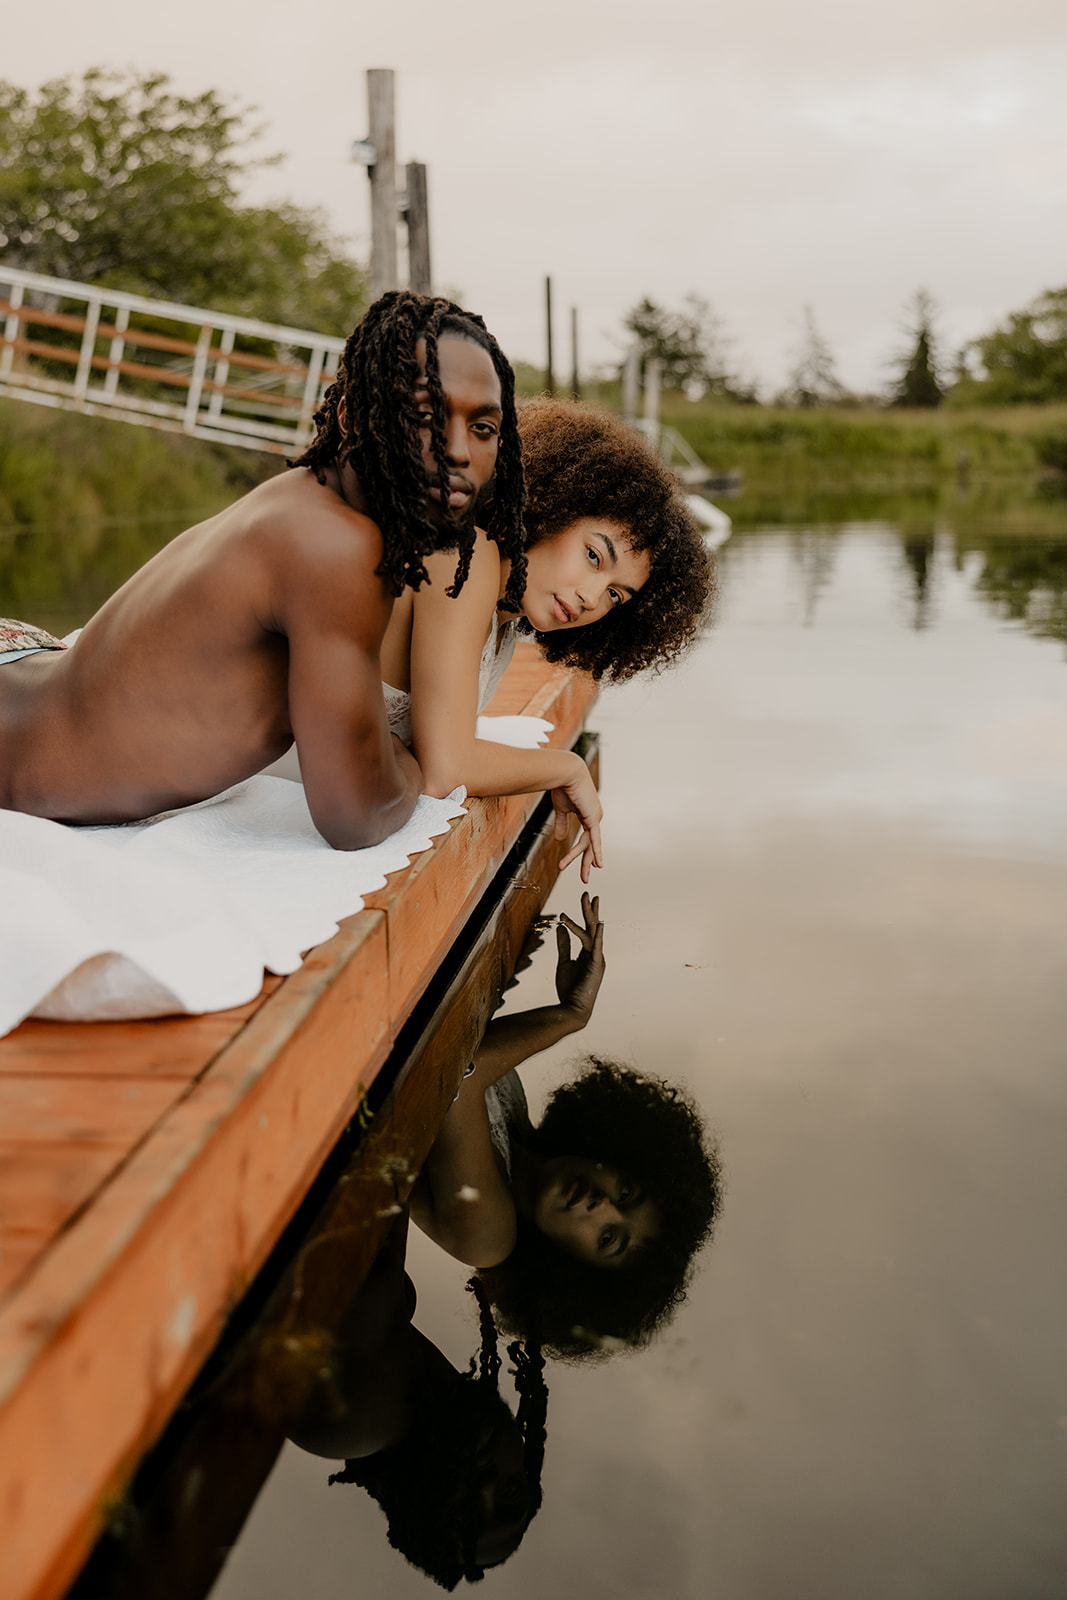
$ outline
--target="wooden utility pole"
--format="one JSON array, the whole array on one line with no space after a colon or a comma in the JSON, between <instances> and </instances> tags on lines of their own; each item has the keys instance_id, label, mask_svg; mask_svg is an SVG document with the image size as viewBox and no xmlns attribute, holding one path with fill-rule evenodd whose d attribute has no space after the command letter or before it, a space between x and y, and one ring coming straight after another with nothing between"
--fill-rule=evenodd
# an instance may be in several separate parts
<instances>
[{"instance_id":1,"label":"wooden utility pole","mask_svg":"<svg viewBox=\"0 0 1067 1600\"><path fill-rule=\"evenodd\" d=\"M425 295L432 294L428 208L427 171L424 163L410 162L406 164L406 222L408 234L409 286L413 292Z\"/></svg>"},{"instance_id":2,"label":"wooden utility pole","mask_svg":"<svg viewBox=\"0 0 1067 1600\"><path fill-rule=\"evenodd\" d=\"M369 69L366 74L369 118L369 141L373 149L373 164L369 169L371 188L371 299L398 287L397 266L397 213L394 95L394 73L392 69Z\"/></svg>"},{"instance_id":3,"label":"wooden utility pole","mask_svg":"<svg viewBox=\"0 0 1067 1600\"><path fill-rule=\"evenodd\" d=\"M581 397L579 374L578 343L578 312L576 307L572 307L570 317L571 341L571 398L575 401L579 401Z\"/></svg>"},{"instance_id":4,"label":"wooden utility pole","mask_svg":"<svg viewBox=\"0 0 1067 1600\"><path fill-rule=\"evenodd\" d=\"M636 421L640 366L640 350L635 342L628 348L622 375L622 397L623 419L632 426Z\"/></svg>"},{"instance_id":5,"label":"wooden utility pole","mask_svg":"<svg viewBox=\"0 0 1067 1600\"><path fill-rule=\"evenodd\" d=\"M555 394L555 386L553 362L552 290L551 276L545 277L546 342L547 358L545 380L545 387L547 394L551 396Z\"/></svg>"}]
</instances>

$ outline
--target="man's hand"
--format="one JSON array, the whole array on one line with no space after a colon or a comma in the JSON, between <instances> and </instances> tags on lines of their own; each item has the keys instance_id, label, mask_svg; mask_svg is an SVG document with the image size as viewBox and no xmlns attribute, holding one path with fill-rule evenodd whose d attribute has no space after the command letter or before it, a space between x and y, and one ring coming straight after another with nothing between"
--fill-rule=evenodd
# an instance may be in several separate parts
<instances>
[{"instance_id":1,"label":"man's hand","mask_svg":"<svg viewBox=\"0 0 1067 1600\"><path fill-rule=\"evenodd\" d=\"M582 895L581 908L584 926L580 926L565 913L561 913L557 929L557 948L556 989L560 1003L572 1016L575 1031L585 1026L590 1019L604 973L603 941L604 925L599 919L599 899L586 893ZM577 956L572 959L569 932L574 935L580 946Z\"/></svg>"},{"instance_id":2,"label":"man's hand","mask_svg":"<svg viewBox=\"0 0 1067 1600\"><path fill-rule=\"evenodd\" d=\"M582 857L581 874L582 882L588 884L593 866L599 867L603 865L600 831L603 810L596 787L586 764L580 757L575 756L574 776L565 785L551 789L551 798L555 813L555 839L566 840L572 815L577 815L583 828L576 842L560 862L561 873L578 855Z\"/></svg>"}]
</instances>

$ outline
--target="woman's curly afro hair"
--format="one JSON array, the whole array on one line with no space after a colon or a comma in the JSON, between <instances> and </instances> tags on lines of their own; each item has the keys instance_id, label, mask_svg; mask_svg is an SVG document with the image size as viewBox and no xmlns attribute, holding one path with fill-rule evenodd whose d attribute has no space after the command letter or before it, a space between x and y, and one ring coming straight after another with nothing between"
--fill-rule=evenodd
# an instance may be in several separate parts
<instances>
[{"instance_id":1,"label":"woman's curly afro hair","mask_svg":"<svg viewBox=\"0 0 1067 1600\"><path fill-rule=\"evenodd\" d=\"M674 1083L601 1058L588 1057L577 1078L554 1091L530 1143L538 1154L592 1157L639 1181L660 1207L660 1233L623 1269L611 1270L586 1264L549 1241L532 1223L521 1221L517 1246L503 1264L480 1272L502 1329L540 1345L546 1353L562 1359L597 1358L620 1347L645 1345L667 1322L684 1299L694 1256L709 1237L721 1205L722 1183L718 1154L691 1099Z\"/></svg>"},{"instance_id":2,"label":"woman's curly afro hair","mask_svg":"<svg viewBox=\"0 0 1067 1600\"><path fill-rule=\"evenodd\" d=\"M647 551L652 559L649 580L634 599L587 627L535 635L546 658L619 683L646 669L660 669L675 662L699 636L713 596L713 562L677 483L635 430L612 415L570 402L544 398L519 405L518 414L526 489L525 519L527 548L558 535L577 520L589 517L618 524L636 551Z\"/></svg>"}]
</instances>

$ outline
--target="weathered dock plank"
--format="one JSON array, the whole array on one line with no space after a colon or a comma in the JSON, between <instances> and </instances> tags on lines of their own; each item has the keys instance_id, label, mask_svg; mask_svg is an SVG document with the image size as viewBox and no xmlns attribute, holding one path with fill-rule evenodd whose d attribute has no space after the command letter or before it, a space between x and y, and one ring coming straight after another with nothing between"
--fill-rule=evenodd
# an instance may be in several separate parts
<instances>
[{"instance_id":1,"label":"weathered dock plank","mask_svg":"<svg viewBox=\"0 0 1067 1600\"><path fill-rule=\"evenodd\" d=\"M151 1444L221 1331L229 1312L270 1251L390 1050L402 1025L531 814L535 796L476 801L432 850L417 858L284 982L271 981L253 1005L215 1016L118 1025L25 1024L0 1044L0 1103L10 1110L19 1133L0 1148L0 1385L0 1590L7 1600L52 1600L63 1593L141 1454ZM595 691L585 679L546 667L528 647L519 649L493 710L544 715L556 724L553 744L573 744ZM20 1150L37 1170L37 1209L22 1204Z\"/></svg>"}]
</instances>

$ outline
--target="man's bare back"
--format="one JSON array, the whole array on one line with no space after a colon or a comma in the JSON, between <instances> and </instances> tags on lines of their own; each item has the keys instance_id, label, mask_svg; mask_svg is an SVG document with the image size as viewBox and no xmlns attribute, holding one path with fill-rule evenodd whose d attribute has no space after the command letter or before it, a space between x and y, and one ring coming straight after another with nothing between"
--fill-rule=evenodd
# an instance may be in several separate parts
<instances>
[{"instance_id":1,"label":"man's bare back","mask_svg":"<svg viewBox=\"0 0 1067 1600\"><path fill-rule=\"evenodd\" d=\"M392 600L376 570L382 555L381 534L359 505L359 483L342 483L335 470L321 483L304 467L263 484L222 513L180 535L134 576L92 618L73 649L38 653L0 668L0 807L76 823L111 822L140 818L209 797L262 769L297 740L309 809L320 832L336 848L349 849L375 843L406 821L421 789L418 765L388 731L380 684L379 651Z\"/></svg>"},{"instance_id":2,"label":"man's bare back","mask_svg":"<svg viewBox=\"0 0 1067 1600\"><path fill-rule=\"evenodd\" d=\"M510 367L479 319L447 301L396 291L373 303L349 339L335 379L315 416L316 434L298 465L174 540L102 607L70 650L45 649L0 666L0 807L67 822L95 823L134 820L209 798L269 765L295 742L308 806L317 829L334 848L353 849L377 843L406 822L423 787L419 765L388 729L378 658L395 595L425 579L424 556L473 544L475 498L494 478L502 434L505 466L495 485L495 517L514 550L521 548L522 477Z\"/></svg>"}]
</instances>

